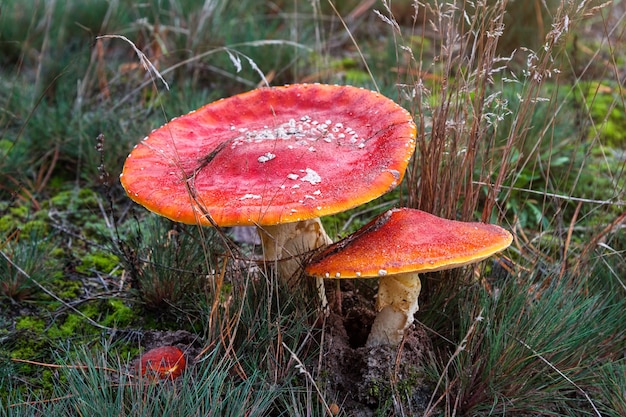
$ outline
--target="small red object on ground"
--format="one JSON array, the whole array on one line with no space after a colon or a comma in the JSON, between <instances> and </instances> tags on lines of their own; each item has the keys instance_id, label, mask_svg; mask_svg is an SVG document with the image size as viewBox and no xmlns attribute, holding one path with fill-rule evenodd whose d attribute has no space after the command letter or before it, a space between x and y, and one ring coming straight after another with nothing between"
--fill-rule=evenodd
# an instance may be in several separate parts
<instances>
[{"instance_id":1,"label":"small red object on ground","mask_svg":"<svg viewBox=\"0 0 626 417\"><path fill-rule=\"evenodd\" d=\"M156 379L175 379L181 375L185 368L186 362L183 352L179 349L173 346L165 346L152 349L142 355L138 367L141 375L150 377Z\"/></svg>"}]
</instances>

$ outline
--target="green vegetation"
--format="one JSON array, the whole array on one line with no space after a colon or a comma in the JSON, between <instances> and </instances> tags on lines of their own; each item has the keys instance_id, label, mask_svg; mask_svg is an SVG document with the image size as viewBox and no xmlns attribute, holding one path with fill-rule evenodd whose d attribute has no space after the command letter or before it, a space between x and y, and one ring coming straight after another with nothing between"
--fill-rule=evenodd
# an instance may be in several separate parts
<instances>
[{"instance_id":1,"label":"green vegetation","mask_svg":"<svg viewBox=\"0 0 626 417\"><path fill-rule=\"evenodd\" d=\"M414 415L416 391L427 400L418 406L429 416L626 415L626 331L625 186L626 124L624 2L392 1L211 1L43 1L28 0L0 4L0 403L0 416L121 415L326 416L339 409L338 415ZM347 235L390 206L411 206L448 218L497 222L513 232L516 240L505 253L476 267L426 275L417 320L434 344L426 362L397 368L367 388L371 402L362 405L335 389L346 381L333 374L333 320L320 318L313 298L292 289L306 286L304 281L279 283L269 267L258 262L253 244L234 246L227 231L173 223L130 202L117 179L129 150L151 130L206 103L258 87L300 82L352 84L381 91L411 112L418 127L417 149L400 188L372 202L323 220L331 237ZM185 347L189 366L180 380L153 382L138 377L133 362L147 347L164 343ZM345 289L348 302L373 292L374 280Z\"/></svg>"}]
</instances>

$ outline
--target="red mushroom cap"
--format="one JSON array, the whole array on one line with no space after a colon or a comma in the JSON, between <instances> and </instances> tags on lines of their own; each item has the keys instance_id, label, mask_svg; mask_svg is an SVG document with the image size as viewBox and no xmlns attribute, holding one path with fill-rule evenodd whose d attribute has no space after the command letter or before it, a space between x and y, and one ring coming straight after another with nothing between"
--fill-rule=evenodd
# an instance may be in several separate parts
<instances>
[{"instance_id":1,"label":"red mushroom cap","mask_svg":"<svg viewBox=\"0 0 626 417\"><path fill-rule=\"evenodd\" d=\"M376 277L411 272L429 272L453 268L477 262L509 246L512 241L512 234L497 225L471 222L463 222L444 219L419 210L403 208L387 211L353 234L329 246L311 260L304 270L311 276L337 278Z\"/></svg>"},{"instance_id":2,"label":"red mushroom cap","mask_svg":"<svg viewBox=\"0 0 626 417\"><path fill-rule=\"evenodd\" d=\"M186 364L185 358L183 353L179 348L172 346L165 346L152 349L142 355L139 364L141 376L150 376L155 379L175 379L181 375L185 368Z\"/></svg>"},{"instance_id":3,"label":"red mushroom cap","mask_svg":"<svg viewBox=\"0 0 626 417\"><path fill-rule=\"evenodd\" d=\"M210 225L206 212L220 226L247 225L269 225L293 222L344 211L380 196L400 183L415 146L415 126L409 113L391 100L377 93L354 87L311 84L301 84L281 87L262 88L214 102L184 116L175 119L153 132L134 148L127 159L120 178L123 186L132 199L152 211L179 222Z\"/></svg>"}]
</instances>

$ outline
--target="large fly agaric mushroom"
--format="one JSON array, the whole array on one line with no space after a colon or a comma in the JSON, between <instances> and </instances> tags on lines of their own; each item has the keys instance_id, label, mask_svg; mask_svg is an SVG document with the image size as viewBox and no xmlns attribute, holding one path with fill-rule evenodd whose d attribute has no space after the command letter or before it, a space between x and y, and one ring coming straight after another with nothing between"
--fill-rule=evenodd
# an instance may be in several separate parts
<instances>
[{"instance_id":1,"label":"large fly agaric mushroom","mask_svg":"<svg viewBox=\"0 0 626 417\"><path fill-rule=\"evenodd\" d=\"M365 346L397 345L401 342L404 332L412 323L418 307L418 298L421 288L418 273L438 271L467 265L484 259L508 247L512 241L512 234L496 225L448 220L414 209L403 208L390 210L382 214L356 232L328 247L315 256L305 268L306 273L314 277L337 278L380 278L376 307L378 313Z\"/></svg>"},{"instance_id":2,"label":"large fly agaric mushroom","mask_svg":"<svg viewBox=\"0 0 626 417\"><path fill-rule=\"evenodd\" d=\"M176 119L155 130L136 146L126 160L120 180L130 198L152 211L178 222L215 226L256 225L261 236L266 260L290 259L279 263L280 274L287 278L301 267L297 255L332 242L318 218L343 211L369 201L389 191L400 183L415 146L415 126L409 113L391 100L377 93L354 87L313 84L258 89L217 101ZM323 279L318 279L318 288L323 298Z\"/></svg>"}]
</instances>

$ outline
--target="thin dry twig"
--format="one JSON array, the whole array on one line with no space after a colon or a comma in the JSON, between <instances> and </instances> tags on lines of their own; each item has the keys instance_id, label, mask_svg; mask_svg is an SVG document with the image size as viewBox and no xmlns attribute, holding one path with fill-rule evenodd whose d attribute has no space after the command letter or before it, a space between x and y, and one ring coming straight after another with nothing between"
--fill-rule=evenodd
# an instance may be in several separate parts
<instances>
[{"instance_id":1,"label":"thin dry twig","mask_svg":"<svg viewBox=\"0 0 626 417\"><path fill-rule=\"evenodd\" d=\"M433 390L433 394L430 399L427 407L424 413L424 417L426 417L432 414L440 401L445 397L445 393L435 401L435 396L449 368L452 364L456 357L458 357L465 349L469 339L475 331L478 322L484 321L484 317L482 316L483 310L481 310L474 320L463 339L458 345L455 351L447 362L435 387Z\"/></svg>"},{"instance_id":2,"label":"thin dry twig","mask_svg":"<svg viewBox=\"0 0 626 417\"><path fill-rule=\"evenodd\" d=\"M283 342L282 343L283 347L289 352L293 360L297 363L296 367L300 373L304 374L307 378L311 382L317 393L320 401L321 401L328 415L333 416L334 414L325 400L323 395L312 375L309 373L304 364L290 348Z\"/></svg>"},{"instance_id":3,"label":"thin dry twig","mask_svg":"<svg viewBox=\"0 0 626 417\"><path fill-rule=\"evenodd\" d=\"M607 234L614 230L623 223L626 222L626 211L618 216L610 223L603 229L592 238L584 247L581 253L578 257L577 263L572 269L575 273L579 273L584 261L586 260L588 255L590 251L600 244Z\"/></svg>"},{"instance_id":4,"label":"thin dry twig","mask_svg":"<svg viewBox=\"0 0 626 417\"><path fill-rule=\"evenodd\" d=\"M547 197L567 201L585 203L600 205L622 206L626 206L626 201L616 200L601 200L578 197L561 194L553 193L543 190L535 190L527 188L516 187L512 186L500 185L499 188L513 191L517 191L525 193L538 195L543 197ZM492 183L488 183L484 181L473 181L474 184L484 186L495 187Z\"/></svg>"},{"instance_id":5,"label":"thin dry twig","mask_svg":"<svg viewBox=\"0 0 626 417\"><path fill-rule=\"evenodd\" d=\"M333 1L328 0L328 3L338 17L344 27L345 30L357 51L366 70L373 84L376 91L380 93L380 90L373 74L366 60L364 55L361 50L358 43L352 34L345 21L341 16L336 7Z\"/></svg>"},{"instance_id":6,"label":"thin dry twig","mask_svg":"<svg viewBox=\"0 0 626 417\"><path fill-rule=\"evenodd\" d=\"M572 235L575 227L576 222L582 206L582 202L579 202L575 210L571 220L563 247L563 258L561 268L559 275L559 280L562 279L567 269L568 261L567 263L568 257L568 253L571 242Z\"/></svg>"},{"instance_id":7,"label":"thin dry twig","mask_svg":"<svg viewBox=\"0 0 626 417\"><path fill-rule=\"evenodd\" d=\"M114 38L121 39L126 42L129 43L136 53L141 63L147 72L154 75L162 81L168 91L169 91L169 86L161 74L157 69L150 61L146 56L131 40L126 37L122 35L101 35L96 38L97 40L104 39L109 39Z\"/></svg>"},{"instance_id":8,"label":"thin dry twig","mask_svg":"<svg viewBox=\"0 0 626 417\"><path fill-rule=\"evenodd\" d=\"M24 363L39 366L58 369L90 369L90 366L86 365L63 365L46 363L16 358L12 358L12 362ZM109 368L107 367L95 366L95 369L103 370L114 373L122 373L126 376L130 378L134 378L135 376L129 373L124 373L117 369Z\"/></svg>"}]
</instances>

